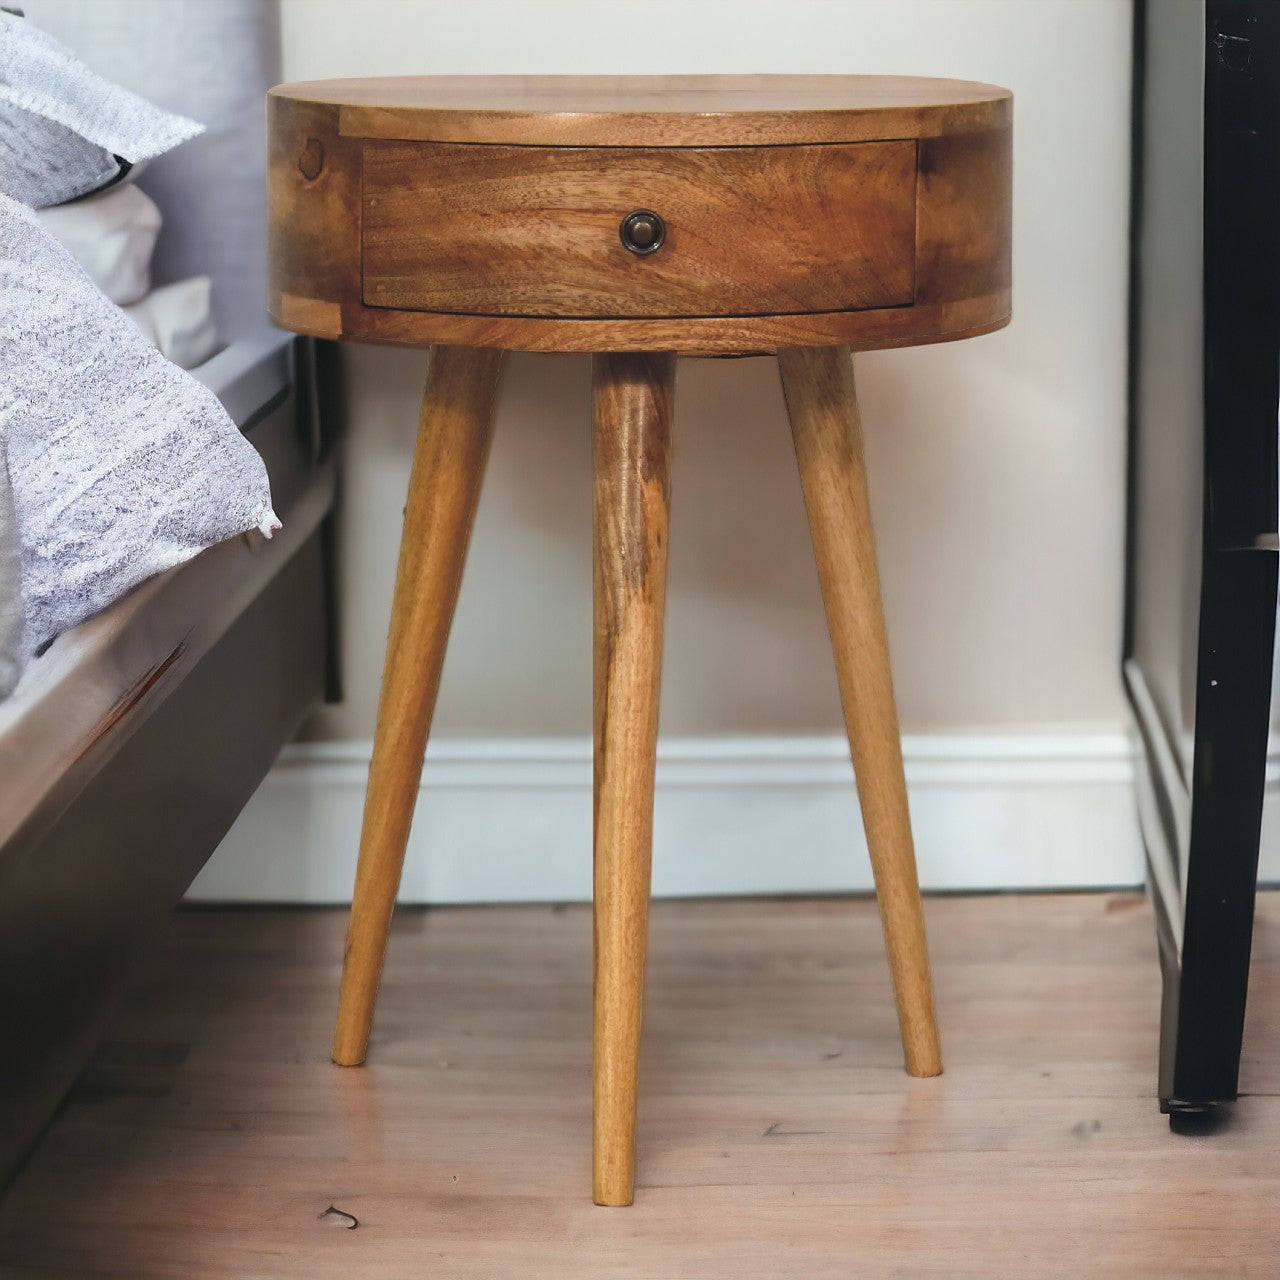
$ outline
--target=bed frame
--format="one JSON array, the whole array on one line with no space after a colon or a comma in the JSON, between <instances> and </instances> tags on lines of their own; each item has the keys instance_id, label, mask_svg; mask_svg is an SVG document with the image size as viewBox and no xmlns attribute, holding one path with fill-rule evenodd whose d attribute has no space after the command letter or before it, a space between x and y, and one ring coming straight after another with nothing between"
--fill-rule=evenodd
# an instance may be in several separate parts
<instances>
[{"instance_id":1,"label":"bed frame","mask_svg":"<svg viewBox=\"0 0 1280 1280\"><path fill-rule=\"evenodd\" d=\"M32 667L10 703L0 703L0 1023L8 1032L0 1064L0 1185L10 1177L92 1052L132 954L175 905L307 713L334 683L326 530L335 487L329 442L317 412L317 362L313 345L272 334L230 347L200 371L267 462L274 503L285 527L268 542L253 534L227 542L144 584L103 614L60 638Z\"/></svg>"}]
</instances>

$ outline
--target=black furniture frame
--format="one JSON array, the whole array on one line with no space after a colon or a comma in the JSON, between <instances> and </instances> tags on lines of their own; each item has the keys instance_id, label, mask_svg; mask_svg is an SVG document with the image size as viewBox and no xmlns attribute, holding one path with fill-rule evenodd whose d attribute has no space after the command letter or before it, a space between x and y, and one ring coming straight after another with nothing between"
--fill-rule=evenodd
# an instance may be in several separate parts
<instances>
[{"instance_id":1,"label":"black furniture frame","mask_svg":"<svg viewBox=\"0 0 1280 1280\"><path fill-rule=\"evenodd\" d=\"M1277 403L1280 392L1280 5L1271 0L1136 0L1135 16L1134 141L1132 244L1129 563L1124 672L1140 733L1139 793L1164 982L1159 1082L1160 1105L1173 1122L1236 1099L1250 957L1272 682L1277 580Z\"/></svg>"}]
</instances>

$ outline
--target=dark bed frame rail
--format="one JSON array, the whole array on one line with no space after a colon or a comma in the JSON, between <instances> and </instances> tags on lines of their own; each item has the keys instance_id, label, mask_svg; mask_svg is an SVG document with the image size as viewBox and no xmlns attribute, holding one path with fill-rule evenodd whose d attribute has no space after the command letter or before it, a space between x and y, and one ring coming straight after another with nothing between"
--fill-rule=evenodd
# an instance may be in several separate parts
<instances>
[{"instance_id":1,"label":"dark bed frame rail","mask_svg":"<svg viewBox=\"0 0 1280 1280\"><path fill-rule=\"evenodd\" d=\"M334 491L333 467L319 439L309 367L310 344L303 344L303 377L260 409L246 433L267 459L276 505L286 525L268 544L237 540L206 553L176 573L174 591L162 594L148 607L187 611L191 624L182 640L90 735L55 787L0 849L0 1024L7 1030L0 1060L0 1186L12 1174L93 1051L131 958L181 897L309 710L323 697L331 679L331 621L325 531Z\"/></svg>"}]
</instances>

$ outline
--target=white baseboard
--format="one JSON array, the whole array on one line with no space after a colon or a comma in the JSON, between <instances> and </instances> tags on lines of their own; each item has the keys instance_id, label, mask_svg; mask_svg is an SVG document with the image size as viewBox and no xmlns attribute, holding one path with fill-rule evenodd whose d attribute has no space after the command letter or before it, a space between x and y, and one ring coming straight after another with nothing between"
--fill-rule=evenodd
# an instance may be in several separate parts
<instances>
[{"instance_id":1,"label":"white baseboard","mask_svg":"<svg viewBox=\"0 0 1280 1280\"><path fill-rule=\"evenodd\" d=\"M1258 877L1260 884L1272 887L1280 884L1280 743L1277 739L1277 730L1273 728L1267 763L1260 842L1260 851Z\"/></svg>"},{"instance_id":2,"label":"white baseboard","mask_svg":"<svg viewBox=\"0 0 1280 1280\"><path fill-rule=\"evenodd\" d=\"M1141 884L1145 872L1134 797L1132 749L1123 727L1094 732L907 736L903 746L922 885L933 890L1059 889ZM853 892L872 887L846 742L839 738L741 738L664 741L660 746L655 814L654 892L662 897ZM418 903L585 900L590 896L592 781L589 740L436 741L429 750L402 883L401 900ZM188 894L192 900L304 903L349 901L370 747L367 742L292 745L283 755Z\"/></svg>"}]
</instances>

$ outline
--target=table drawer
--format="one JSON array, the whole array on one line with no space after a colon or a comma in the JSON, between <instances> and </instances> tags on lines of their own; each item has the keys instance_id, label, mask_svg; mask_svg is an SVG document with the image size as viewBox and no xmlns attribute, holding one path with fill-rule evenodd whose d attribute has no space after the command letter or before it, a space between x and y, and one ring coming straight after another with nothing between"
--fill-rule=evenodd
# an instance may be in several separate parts
<instances>
[{"instance_id":1,"label":"table drawer","mask_svg":"<svg viewBox=\"0 0 1280 1280\"><path fill-rule=\"evenodd\" d=\"M783 315L908 306L915 300L916 142L908 140L851 144L694 148L565 148L380 141L363 144L362 297L366 306L478 315L583 318L642 318ZM658 250L640 256L623 245L619 224L635 209L654 210L665 223L665 238Z\"/></svg>"}]
</instances>

